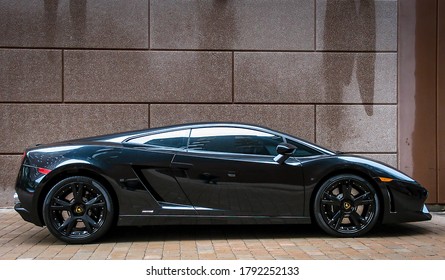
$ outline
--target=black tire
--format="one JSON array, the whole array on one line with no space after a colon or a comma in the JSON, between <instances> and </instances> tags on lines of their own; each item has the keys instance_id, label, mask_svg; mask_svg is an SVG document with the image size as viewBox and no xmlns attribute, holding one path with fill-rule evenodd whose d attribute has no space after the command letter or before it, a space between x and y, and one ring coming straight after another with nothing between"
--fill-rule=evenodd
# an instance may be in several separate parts
<instances>
[{"instance_id":1,"label":"black tire","mask_svg":"<svg viewBox=\"0 0 445 280\"><path fill-rule=\"evenodd\" d=\"M378 220L380 209L379 198L373 186L366 180L358 176L350 174L336 175L324 182L316 194L314 202L314 214L315 220L319 227L329 234L338 237L356 237L364 235L374 227Z\"/></svg>"},{"instance_id":2,"label":"black tire","mask_svg":"<svg viewBox=\"0 0 445 280\"><path fill-rule=\"evenodd\" d=\"M45 198L43 205L43 215L44 221L49 231L57 238L69 244L89 243L94 241L101 237L109 230L112 225L114 212L111 198L105 187L100 183L92 178L81 176L75 176L64 179L55 185L49 192Z\"/></svg>"}]
</instances>

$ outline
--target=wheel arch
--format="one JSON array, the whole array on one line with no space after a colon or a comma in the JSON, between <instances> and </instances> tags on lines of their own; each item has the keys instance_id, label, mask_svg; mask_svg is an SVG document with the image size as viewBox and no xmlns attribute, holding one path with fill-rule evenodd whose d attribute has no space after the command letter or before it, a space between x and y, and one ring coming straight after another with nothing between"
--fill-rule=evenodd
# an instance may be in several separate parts
<instances>
[{"instance_id":1,"label":"wheel arch","mask_svg":"<svg viewBox=\"0 0 445 280\"><path fill-rule=\"evenodd\" d=\"M380 206L380 211L378 219L378 223L382 222L385 209L385 205L384 200L385 202L383 191L373 178L367 173L356 169L350 168L346 168L344 169L336 170L328 173L323 176L321 180L319 180L312 191L309 203L311 204L309 208L311 220L314 221L314 208L315 198L318 191L325 182L331 178L338 175L347 174L355 175L360 177L369 182L376 191L379 200L381 201Z\"/></svg>"},{"instance_id":2,"label":"wheel arch","mask_svg":"<svg viewBox=\"0 0 445 280\"><path fill-rule=\"evenodd\" d=\"M61 171L53 170L58 172L50 178L43 186L39 193L37 204L38 213L39 219L44 226L43 211L43 204L45 199L51 188L55 186L58 182L66 178L76 176L82 176L89 177L97 181L103 185L110 195L111 197L114 209L113 224L116 225L119 214L119 202L118 197L115 190L112 186L112 184L106 177L96 170L92 170L89 166L79 165L75 165L71 166L65 166Z\"/></svg>"}]
</instances>

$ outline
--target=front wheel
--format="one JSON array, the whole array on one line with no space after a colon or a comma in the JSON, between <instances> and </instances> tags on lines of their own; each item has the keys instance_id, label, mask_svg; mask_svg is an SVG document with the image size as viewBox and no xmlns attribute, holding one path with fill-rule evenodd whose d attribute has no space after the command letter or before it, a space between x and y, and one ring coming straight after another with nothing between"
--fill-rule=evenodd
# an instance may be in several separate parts
<instances>
[{"instance_id":1,"label":"front wheel","mask_svg":"<svg viewBox=\"0 0 445 280\"><path fill-rule=\"evenodd\" d=\"M354 175L345 174L335 176L329 179L321 186L316 195L314 202L314 214L316 223L327 233L338 237L353 237L362 236L374 227L377 222L380 210L379 200L376 192L370 183L361 177Z\"/></svg>"},{"instance_id":2,"label":"front wheel","mask_svg":"<svg viewBox=\"0 0 445 280\"><path fill-rule=\"evenodd\" d=\"M49 192L44 200L43 209L43 215L44 221L48 229L54 236L63 241L71 244L82 243L89 243L103 236L111 227L113 220L113 205L109 194L105 187L100 183L92 178L81 176L73 176L65 179L56 184Z\"/></svg>"}]
</instances>

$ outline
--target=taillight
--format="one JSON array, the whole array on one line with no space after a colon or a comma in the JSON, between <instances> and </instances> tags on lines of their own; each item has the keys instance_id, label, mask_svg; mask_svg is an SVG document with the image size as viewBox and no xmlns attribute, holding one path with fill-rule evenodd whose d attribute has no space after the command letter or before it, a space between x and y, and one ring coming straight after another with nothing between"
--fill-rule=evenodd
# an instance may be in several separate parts
<instances>
[{"instance_id":1,"label":"taillight","mask_svg":"<svg viewBox=\"0 0 445 280\"><path fill-rule=\"evenodd\" d=\"M51 170L44 168L39 168L36 170L40 173L45 175L51 172Z\"/></svg>"},{"instance_id":2,"label":"taillight","mask_svg":"<svg viewBox=\"0 0 445 280\"><path fill-rule=\"evenodd\" d=\"M26 151L25 151L22 156L22 162L26 156Z\"/></svg>"}]
</instances>

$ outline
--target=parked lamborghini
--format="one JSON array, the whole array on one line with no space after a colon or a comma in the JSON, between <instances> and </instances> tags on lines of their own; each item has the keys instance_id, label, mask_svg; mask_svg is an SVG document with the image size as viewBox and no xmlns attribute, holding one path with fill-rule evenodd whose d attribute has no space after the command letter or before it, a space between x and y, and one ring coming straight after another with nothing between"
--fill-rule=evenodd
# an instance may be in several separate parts
<instances>
[{"instance_id":1,"label":"parked lamborghini","mask_svg":"<svg viewBox=\"0 0 445 280\"><path fill-rule=\"evenodd\" d=\"M88 243L96 240L109 231L112 226L183 224L282 224L315 223L328 234L340 237L354 237L364 235L378 223L387 223L429 220L431 216L424 204L428 192L419 183L399 171L382 163L356 156L334 152L290 135L262 127L244 124L228 123L202 123L171 126L67 141L46 145L38 145L25 151L16 184L15 209L24 219L38 226L46 226L55 237L68 243Z\"/></svg>"}]
</instances>

